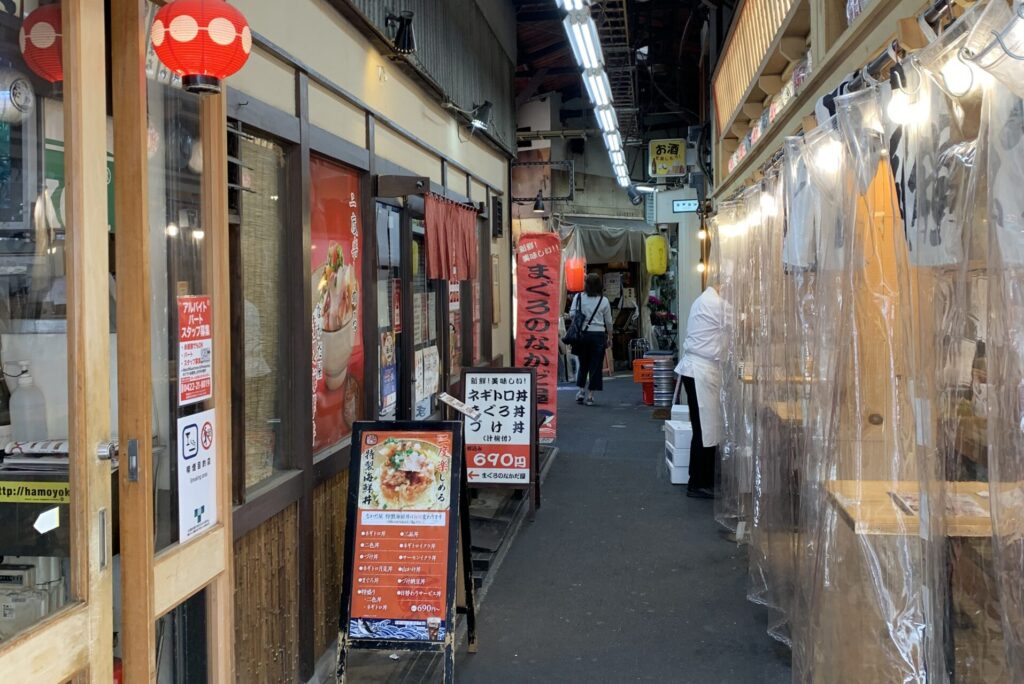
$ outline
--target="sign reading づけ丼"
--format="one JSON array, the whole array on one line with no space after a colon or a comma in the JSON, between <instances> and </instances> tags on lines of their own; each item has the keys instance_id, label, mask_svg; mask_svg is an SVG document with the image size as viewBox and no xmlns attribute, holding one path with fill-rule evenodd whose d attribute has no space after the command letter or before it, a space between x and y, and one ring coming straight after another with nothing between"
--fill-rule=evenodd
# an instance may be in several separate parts
<instances>
[{"instance_id":1,"label":"sign reading \u3065\u3051\u4e3c","mask_svg":"<svg viewBox=\"0 0 1024 684\"><path fill-rule=\"evenodd\" d=\"M561 252L559 235L550 233L524 235L520 240L517 251L517 325L515 343L516 366L536 370L536 401L541 442L548 443L554 441L557 424L557 381L560 303Z\"/></svg>"},{"instance_id":2,"label":"sign reading \u3065\u3051\u4e3c","mask_svg":"<svg viewBox=\"0 0 1024 684\"><path fill-rule=\"evenodd\" d=\"M467 484L488 484L527 485L531 483L535 442L534 420L536 413L535 373L519 369L475 370L464 372L465 403L480 412L476 419L467 418L465 422L465 450L467 465Z\"/></svg>"}]
</instances>

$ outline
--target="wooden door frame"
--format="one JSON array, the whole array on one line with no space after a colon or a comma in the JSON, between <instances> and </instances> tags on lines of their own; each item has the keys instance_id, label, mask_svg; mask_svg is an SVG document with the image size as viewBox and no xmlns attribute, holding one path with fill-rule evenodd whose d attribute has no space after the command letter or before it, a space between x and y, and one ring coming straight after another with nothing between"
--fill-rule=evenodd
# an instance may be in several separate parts
<instances>
[{"instance_id":1,"label":"wooden door frame","mask_svg":"<svg viewBox=\"0 0 1024 684\"><path fill-rule=\"evenodd\" d=\"M128 467L121 467L119 478L122 570L122 646L125 682L156 681L156 620L202 590L206 590L209 680L226 683L234 680L234 622L231 481L230 320L227 208L226 94L203 96L200 113L204 173L202 177L205 272L213 307L214 406L216 422L217 523L199 537L155 553L152 436L152 384L150 282L148 193L146 39L148 33L147 0L111 0L113 44L111 53L114 88L114 126L116 170L115 205L118 218L117 262L118 326L121 337L133 343L118 345L119 422L124 465L130 440L135 440L138 457L138 479L129 480Z\"/></svg>"},{"instance_id":2,"label":"wooden door frame","mask_svg":"<svg viewBox=\"0 0 1024 684\"><path fill-rule=\"evenodd\" d=\"M110 385L106 165L106 111L104 95L105 52L104 7L103 0L64 0L62 4L64 87L65 174L68 181L65 202L67 214L67 292L69 443L73 457L69 460L71 547L71 605L0 646L0 672L17 680L40 682L64 682L73 678L78 681L109 682L113 676L113 639L110 462L97 457L97 447L110 439L109 389Z\"/></svg>"}]
</instances>

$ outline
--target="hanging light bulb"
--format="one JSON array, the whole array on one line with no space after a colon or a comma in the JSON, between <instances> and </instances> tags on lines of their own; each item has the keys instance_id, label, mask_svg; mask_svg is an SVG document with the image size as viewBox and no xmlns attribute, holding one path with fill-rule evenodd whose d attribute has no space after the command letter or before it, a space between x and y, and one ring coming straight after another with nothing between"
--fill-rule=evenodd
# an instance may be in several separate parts
<instances>
[{"instance_id":1,"label":"hanging light bulb","mask_svg":"<svg viewBox=\"0 0 1024 684\"><path fill-rule=\"evenodd\" d=\"M703 228L702 228L698 231L697 236L698 240L703 241L707 239L707 231Z\"/></svg>"},{"instance_id":2,"label":"hanging light bulb","mask_svg":"<svg viewBox=\"0 0 1024 684\"><path fill-rule=\"evenodd\" d=\"M706 270L706 266L702 258L697 265L697 269L698 273L704 273Z\"/></svg>"},{"instance_id":3,"label":"hanging light bulb","mask_svg":"<svg viewBox=\"0 0 1024 684\"><path fill-rule=\"evenodd\" d=\"M819 169L831 174L837 173L840 167L842 152L842 145L836 140L830 139L818 145L817 151L815 155L815 162Z\"/></svg>"},{"instance_id":4,"label":"hanging light bulb","mask_svg":"<svg viewBox=\"0 0 1024 684\"><path fill-rule=\"evenodd\" d=\"M963 60L962 56L958 53L947 61L941 68L941 72L945 86L950 93L957 96L965 95L970 91L974 84L974 72L971 66Z\"/></svg>"}]
</instances>

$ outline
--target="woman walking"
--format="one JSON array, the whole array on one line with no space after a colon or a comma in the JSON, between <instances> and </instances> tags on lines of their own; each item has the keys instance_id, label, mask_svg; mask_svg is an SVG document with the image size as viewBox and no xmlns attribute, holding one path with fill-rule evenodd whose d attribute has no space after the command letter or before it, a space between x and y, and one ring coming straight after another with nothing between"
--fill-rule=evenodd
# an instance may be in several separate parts
<instances>
[{"instance_id":1,"label":"woman walking","mask_svg":"<svg viewBox=\"0 0 1024 684\"><path fill-rule=\"evenodd\" d=\"M586 279L584 292L576 295L569 315L574 316L577 311L581 311L587 323L583 330L582 340L573 346L573 350L579 360L576 384L579 389L576 396L577 403L594 406L594 392L603 390L602 363L606 347L610 345L610 336L613 324L611 314L610 304L603 294L602 278L597 273L589 273Z\"/></svg>"}]
</instances>

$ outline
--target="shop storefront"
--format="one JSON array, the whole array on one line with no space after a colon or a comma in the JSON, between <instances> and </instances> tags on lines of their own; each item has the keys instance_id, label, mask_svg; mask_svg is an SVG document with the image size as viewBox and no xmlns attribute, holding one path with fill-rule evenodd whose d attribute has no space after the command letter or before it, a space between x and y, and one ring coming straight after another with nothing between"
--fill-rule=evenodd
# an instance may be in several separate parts
<instances>
[{"instance_id":1,"label":"shop storefront","mask_svg":"<svg viewBox=\"0 0 1024 684\"><path fill-rule=\"evenodd\" d=\"M0 356L11 397L0 386L0 435L5 442L51 439L55 444L10 449L0 465L0 605L0 670L17 681L62 682L84 673L90 681L110 681L123 668L124 681L306 681L337 637L350 437L356 419L440 416L439 391L459 392L461 369L507 360L510 334L494 313L508 293L509 248L500 225L508 155L478 137L466 140L456 120L333 8L309 1L279 7L238 1L249 28L234 23L229 42L249 59L218 93L190 93L161 60L155 48L179 34L153 28L159 4L127 0L62 2L40 7L31 0L0 7L0 67L8 88L0 116L0 282ZM474 270L443 279L427 268L430 225L425 206L438 198L472 214ZM379 192L383 178L421 184L415 192ZM309 32L278 30L299 21Z\"/></svg>"}]
</instances>

